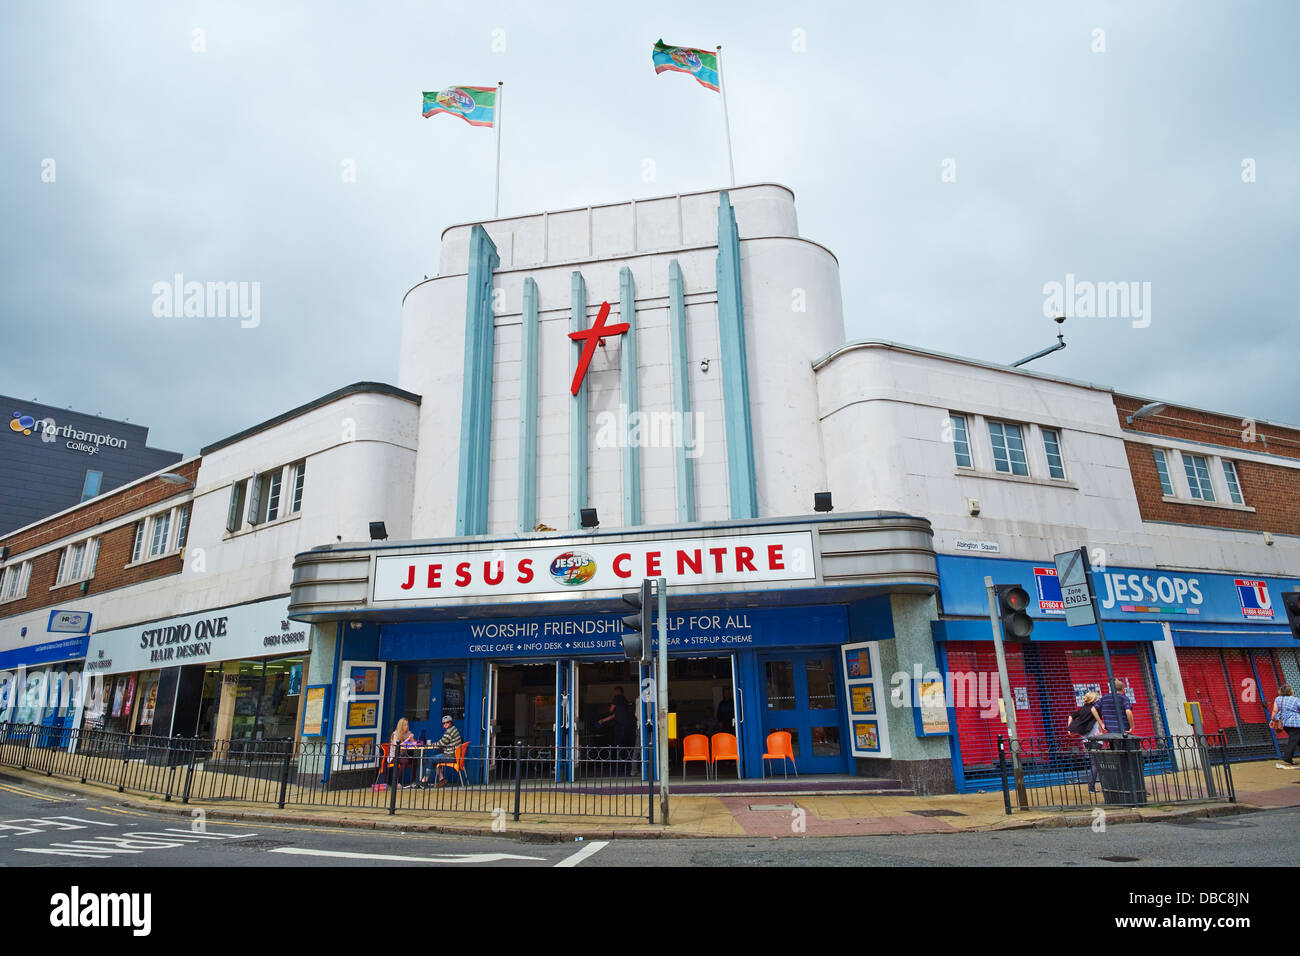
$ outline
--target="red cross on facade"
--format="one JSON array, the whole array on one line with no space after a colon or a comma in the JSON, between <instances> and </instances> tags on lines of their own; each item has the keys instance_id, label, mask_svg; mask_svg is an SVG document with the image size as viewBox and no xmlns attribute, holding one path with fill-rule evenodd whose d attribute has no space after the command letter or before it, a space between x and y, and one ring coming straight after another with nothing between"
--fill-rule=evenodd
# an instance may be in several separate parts
<instances>
[{"instance_id":1,"label":"red cross on facade","mask_svg":"<svg viewBox=\"0 0 1300 956\"><path fill-rule=\"evenodd\" d=\"M607 301L602 303L594 325L588 329L569 333L569 337L574 340L585 340L571 386L571 394L577 396L598 343L607 335L619 335L628 331L630 325L623 323L606 326L605 323L610 311L610 305Z\"/></svg>"}]
</instances>

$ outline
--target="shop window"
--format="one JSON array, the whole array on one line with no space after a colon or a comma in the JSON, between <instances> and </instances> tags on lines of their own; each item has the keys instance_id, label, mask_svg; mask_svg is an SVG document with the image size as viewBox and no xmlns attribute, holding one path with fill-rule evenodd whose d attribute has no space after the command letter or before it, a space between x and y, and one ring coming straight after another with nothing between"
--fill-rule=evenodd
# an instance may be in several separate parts
<instances>
[{"instance_id":1,"label":"shop window","mask_svg":"<svg viewBox=\"0 0 1300 956\"><path fill-rule=\"evenodd\" d=\"M792 661L786 660L766 661L766 691L767 709L772 710L794 710L796 705L794 665Z\"/></svg>"},{"instance_id":2,"label":"shop window","mask_svg":"<svg viewBox=\"0 0 1300 956\"><path fill-rule=\"evenodd\" d=\"M242 524L243 510L247 485L247 479L233 484L231 488L230 500L226 527L229 532L233 533L239 530Z\"/></svg>"},{"instance_id":3,"label":"shop window","mask_svg":"<svg viewBox=\"0 0 1300 956\"><path fill-rule=\"evenodd\" d=\"M403 715L408 721L428 721L429 717L432 677L429 672L418 672L408 674L406 678L405 697L405 707Z\"/></svg>"},{"instance_id":4,"label":"shop window","mask_svg":"<svg viewBox=\"0 0 1300 956\"><path fill-rule=\"evenodd\" d=\"M1216 500L1211 484L1210 473L1207 461L1203 456L1194 455L1183 453L1182 457L1191 497L1195 499L1211 502Z\"/></svg>"},{"instance_id":5,"label":"shop window","mask_svg":"<svg viewBox=\"0 0 1300 956\"><path fill-rule=\"evenodd\" d=\"M97 557L98 539L92 538L85 541L76 543L64 549L60 558L60 563L56 579L56 586L79 581L93 576Z\"/></svg>"},{"instance_id":6,"label":"shop window","mask_svg":"<svg viewBox=\"0 0 1300 956\"><path fill-rule=\"evenodd\" d=\"M1174 491L1168 467L1166 453L1163 449L1154 449L1153 452L1157 470L1162 490L1163 495L1168 496L1174 496Z\"/></svg>"},{"instance_id":7,"label":"shop window","mask_svg":"<svg viewBox=\"0 0 1300 956\"><path fill-rule=\"evenodd\" d=\"M28 561L6 567L0 575L0 600L11 600L26 597L31 569L31 562Z\"/></svg>"},{"instance_id":8,"label":"shop window","mask_svg":"<svg viewBox=\"0 0 1300 956\"><path fill-rule=\"evenodd\" d=\"M1234 462L1224 459L1222 463L1225 481L1231 501L1236 504L1240 505L1244 504L1243 496L1241 490Z\"/></svg>"},{"instance_id":9,"label":"shop window","mask_svg":"<svg viewBox=\"0 0 1300 956\"><path fill-rule=\"evenodd\" d=\"M1028 477L1029 471L1025 451L1022 431L1019 425L996 422L988 422L995 469L1000 472Z\"/></svg>"},{"instance_id":10,"label":"shop window","mask_svg":"<svg viewBox=\"0 0 1300 956\"><path fill-rule=\"evenodd\" d=\"M965 416L953 414L950 418L954 450L957 466L965 468L972 468L973 464Z\"/></svg>"},{"instance_id":11,"label":"shop window","mask_svg":"<svg viewBox=\"0 0 1300 956\"><path fill-rule=\"evenodd\" d=\"M1065 480L1066 476L1061 452L1059 431L1043 428L1042 434L1049 474L1052 479Z\"/></svg>"},{"instance_id":12,"label":"shop window","mask_svg":"<svg viewBox=\"0 0 1300 956\"><path fill-rule=\"evenodd\" d=\"M813 709L835 709L839 707L833 662L831 658L810 658L805 663L808 692L808 706Z\"/></svg>"}]
</instances>

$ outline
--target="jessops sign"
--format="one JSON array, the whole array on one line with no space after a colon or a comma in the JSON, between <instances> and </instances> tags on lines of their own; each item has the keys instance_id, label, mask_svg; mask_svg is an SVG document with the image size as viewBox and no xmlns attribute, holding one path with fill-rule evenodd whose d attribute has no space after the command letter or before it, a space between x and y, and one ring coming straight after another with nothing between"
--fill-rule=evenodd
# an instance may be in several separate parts
<instances>
[{"instance_id":1,"label":"jessops sign","mask_svg":"<svg viewBox=\"0 0 1300 956\"><path fill-rule=\"evenodd\" d=\"M1115 567L1093 571L1093 587L1106 620L1169 620L1176 623L1241 623L1264 624L1286 623L1279 595L1300 585L1296 580L1216 573L1196 573ZM1061 589L1053 563L939 555L940 588L946 614L978 616L987 615L987 602L982 576L992 574L999 583L1019 583L1031 593L1030 615L1063 618L1066 613Z\"/></svg>"},{"instance_id":2,"label":"jessops sign","mask_svg":"<svg viewBox=\"0 0 1300 956\"><path fill-rule=\"evenodd\" d=\"M811 531L673 540L630 541L573 546L527 547L482 551L385 556L377 558L372 593L375 602L412 601L435 603L441 599L500 596L562 598L585 592L628 588L645 577L665 577L669 586L739 584L816 580Z\"/></svg>"},{"instance_id":3,"label":"jessops sign","mask_svg":"<svg viewBox=\"0 0 1300 956\"><path fill-rule=\"evenodd\" d=\"M309 644L307 625L288 621L288 599L280 598L173 618L132 627L103 631L91 636L86 655L85 671L92 674L116 674L190 664L261 657L307 651Z\"/></svg>"}]
</instances>

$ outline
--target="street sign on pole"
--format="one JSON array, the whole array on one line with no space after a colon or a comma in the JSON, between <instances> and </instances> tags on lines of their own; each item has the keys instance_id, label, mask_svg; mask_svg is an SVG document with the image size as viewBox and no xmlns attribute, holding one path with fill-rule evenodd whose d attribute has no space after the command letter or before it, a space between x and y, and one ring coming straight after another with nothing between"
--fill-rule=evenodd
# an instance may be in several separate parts
<instances>
[{"instance_id":1,"label":"street sign on pole","mask_svg":"<svg viewBox=\"0 0 1300 956\"><path fill-rule=\"evenodd\" d=\"M1055 565L1065 611L1066 622L1069 627L1090 626L1097 623L1093 610L1093 597L1087 559L1083 547L1072 551L1055 555Z\"/></svg>"}]
</instances>

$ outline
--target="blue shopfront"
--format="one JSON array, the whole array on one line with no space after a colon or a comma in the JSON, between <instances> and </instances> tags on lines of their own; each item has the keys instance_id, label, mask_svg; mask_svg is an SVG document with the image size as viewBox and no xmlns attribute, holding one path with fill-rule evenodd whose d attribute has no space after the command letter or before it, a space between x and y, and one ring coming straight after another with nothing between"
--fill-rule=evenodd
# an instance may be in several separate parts
<instances>
[{"instance_id":1,"label":"blue shopfront","mask_svg":"<svg viewBox=\"0 0 1300 956\"><path fill-rule=\"evenodd\" d=\"M1265 713L1288 670L1295 671L1297 643L1287 628L1279 594L1300 582L1249 575L1112 567L1094 571L1093 582L1099 599L1115 676L1125 681L1139 735L1185 732L1183 700L1201 700L1205 732L1224 733L1230 754L1241 759L1272 755L1275 749ZM996 775L996 738L1005 733L984 581L986 574L998 584L1020 584L1030 595L1029 613L1036 623L1029 641L1006 644L1007 668L1021 737L1066 740L1065 724L1087 691L1104 689L1105 671L1096 627L1068 628L1053 562L939 555L942 618L932 625L940 667L956 690L953 762L959 789L986 788Z\"/></svg>"},{"instance_id":2,"label":"blue shopfront","mask_svg":"<svg viewBox=\"0 0 1300 956\"><path fill-rule=\"evenodd\" d=\"M17 724L37 724L52 731L74 727L85 702L86 685L82 671L89 637L82 634L0 652L0 720ZM89 614L83 616L89 628Z\"/></svg>"},{"instance_id":3,"label":"blue shopfront","mask_svg":"<svg viewBox=\"0 0 1300 956\"><path fill-rule=\"evenodd\" d=\"M385 734L404 716L416 735L436 740L442 733L441 717L448 714L476 753L492 753L495 746L517 744L556 748L558 775L569 780L581 774L581 753L620 744L607 720L616 694L621 693L636 711L632 743L654 746L655 730L651 668L623 659L621 611L580 614L383 623L367 635L348 635L342 667L345 681L358 660L373 660L382 671L381 721ZM790 732L796 771L801 774L849 774L853 769L842 645L852 639L847 605L812 606L728 608L669 612L668 700L674 733L669 741L671 775L681 774L681 742L690 735L732 734L738 739L739 768L728 762L719 772L746 777L763 777L765 744L770 733ZM853 617L874 634L889 633L887 598L857 604ZM767 766L767 773L783 771L779 763ZM704 776L698 765L688 771Z\"/></svg>"}]
</instances>

